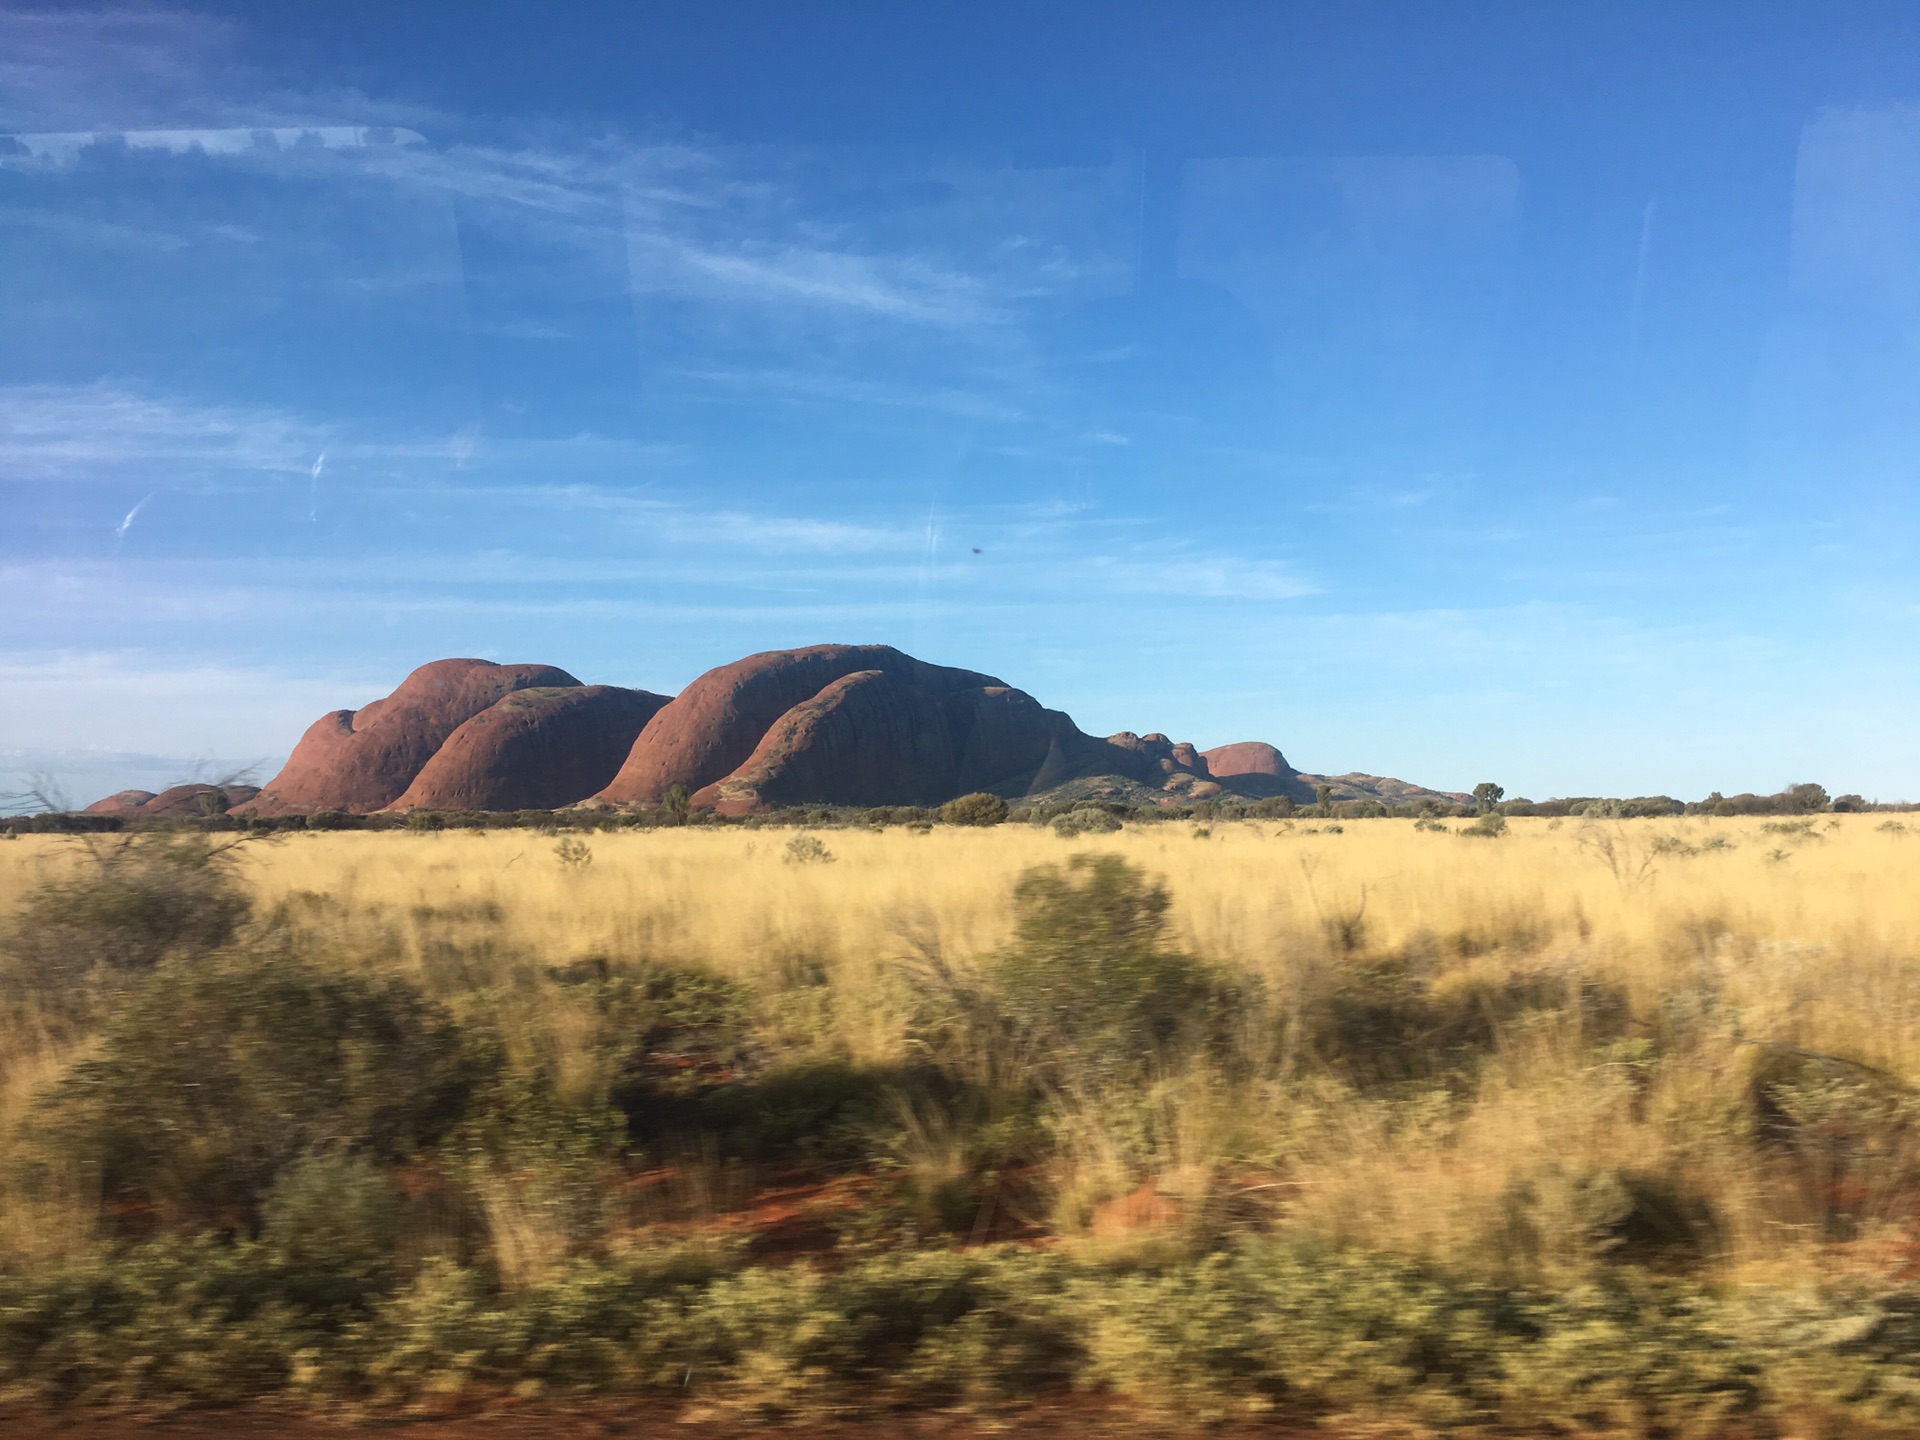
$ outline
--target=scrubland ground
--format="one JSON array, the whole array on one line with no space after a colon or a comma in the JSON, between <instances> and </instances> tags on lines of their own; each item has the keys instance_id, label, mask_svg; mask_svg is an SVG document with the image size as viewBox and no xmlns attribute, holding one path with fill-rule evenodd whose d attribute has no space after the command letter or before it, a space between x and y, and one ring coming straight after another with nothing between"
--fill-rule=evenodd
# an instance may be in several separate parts
<instances>
[{"instance_id":1,"label":"scrubland ground","mask_svg":"<svg viewBox=\"0 0 1920 1440\"><path fill-rule=\"evenodd\" d=\"M200 836L0 844L0 1128L0 1398L146 1405L245 1401L382 1410L653 1393L699 1417L797 1417L889 1406L1005 1413L1039 1395L1107 1394L1141 1415L1359 1425L1374 1433L1829 1435L1920 1431L1920 886L1920 829L1876 814L1792 820L1516 820L1495 836L1413 821L1158 823L1066 839L1042 827L787 830L696 827L544 837L536 832L309 833L219 850Z\"/></svg>"}]
</instances>

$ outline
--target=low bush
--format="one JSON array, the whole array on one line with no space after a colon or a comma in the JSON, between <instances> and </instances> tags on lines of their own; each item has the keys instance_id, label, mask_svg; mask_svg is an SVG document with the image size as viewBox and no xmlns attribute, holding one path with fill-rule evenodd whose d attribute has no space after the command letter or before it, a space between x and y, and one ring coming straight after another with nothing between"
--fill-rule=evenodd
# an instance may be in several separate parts
<instances>
[{"instance_id":1,"label":"low bush","mask_svg":"<svg viewBox=\"0 0 1920 1440\"><path fill-rule=\"evenodd\" d=\"M284 1170L302 1156L332 1151L395 1161L431 1144L458 1123L488 1070L449 1015L404 982L321 972L289 959L237 957L215 965L162 967L132 994L105 1027L96 1055L76 1066L47 1097L47 1140L70 1161L99 1176L104 1198L134 1220L251 1231L258 1225L261 1203Z\"/></svg>"},{"instance_id":2,"label":"low bush","mask_svg":"<svg viewBox=\"0 0 1920 1440\"><path fill-rule=\"evenodd\" d=\"M1115 833L1123 829L1122 822L1104 806L1087 801L1052 819L1052 826L1056 833L1067 839L1089 834Z\"/></svg>"},{"instance_id":3,"label":"low bush","mask_svg":"<svg viewBox=\"0 0 1920 1440\"><path fill-rule=\"evenodd\" d=\"M1205 1016L1216 987L1208 968L1171 946L1166 935L1169 898L1164 888L1119 856L1081 854L1060 865L1042 866L1024 873L1015 889L1016 942L995 960L990 978L1001 1012L1044 1067L1082 1081L1102 1081L1138 1072L1185 1038Z\"/></svg>"},{"instance_id":4,"label":"low bush","mask_svg":"<svg viewBox=\"0 0 1920 1440\"><path fill-rule=\"evenodd\" d=\"M644 1250L570 1263L541 1281L503 1292L479 1273L436 1258L369 1303L364 1293L330 1303L299 1284L270 1243L156 1242L33 1278L0 1279L0 1391L27 1398L131 1404L358 1399L393 1408L519 1395L656 1391L749 1418L919 1406L991 1405L1064 1387L1115 1393L1181 1424L1255 1414L1312 1428L1356 1419L1395 1433L1574 1434L1594 1436L1911 1433L1920 1420L1920 1296L1904 1291L1725 1289L1623 1272L1563 1293L1467 1282L1401 1261L1248 1240L1195 1261L1142 1265L999 1247L858 1259L826 1271L803 1265L740 1270L724 1251Z\"/></svg>"},{"instance_id":5,"label":"low bush","mask_svg":"<svg viewBox=\"0 0 1920 1440\"><path fill-rule=\"evenodd\" d=\"M961 826L995 826L1007 820L1010 812L1009 804L1000 796L984 792L979 792L961 796L942 805L939 810L939 817L945 824Z\"/></svg>"}]
</instances>

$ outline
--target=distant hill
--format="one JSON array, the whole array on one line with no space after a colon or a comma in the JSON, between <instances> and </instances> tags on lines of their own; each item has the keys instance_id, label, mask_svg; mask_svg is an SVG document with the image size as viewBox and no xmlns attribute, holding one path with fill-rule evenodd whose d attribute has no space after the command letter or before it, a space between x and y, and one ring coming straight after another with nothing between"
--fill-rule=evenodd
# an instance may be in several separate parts
<instances>
[{"instance_id":1,"label":"distant hill","mask_svg":"<svg viewBox=\"0 0 1920 1440\"><path fill-rule=\"evenodd\" d=\"M308 728L283 769L256 794L223 796L237 814L545 809L592 802L620 808L657 806L678 786L698 809L743 814L796 805L937 805L964 793L989 791L1013 800L1107 800L1166 805L1231 795L1312 802L1323 783L1338 800L1454 801L1465 797L1359 773L1328 777L1297 772L1275 746L1251 740L1203 752L1158 733L1092 737L1068 716L989 675L927 663L883 645L822 645L756 654L706 672L676 697L583 683L553 666L448 658L419 667L391 695L358 709L329 712ZM124 792L89 808L118 813L167 813L206 804L195 794Z\"/></svg>"}]
</instances>

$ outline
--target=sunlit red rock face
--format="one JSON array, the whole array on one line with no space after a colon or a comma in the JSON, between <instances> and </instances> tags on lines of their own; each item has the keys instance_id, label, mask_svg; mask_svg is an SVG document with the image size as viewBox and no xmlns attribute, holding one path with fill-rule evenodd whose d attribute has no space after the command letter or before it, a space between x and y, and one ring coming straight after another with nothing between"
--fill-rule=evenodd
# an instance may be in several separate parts
<instances>
[{"instance_id":1,"label":"sunlit red rock face","mask_svg":"<svg viewBox=\"0 0 1920 1440\"><path fill-rule=\"evenodd\" d=\"M1230 792L1253 798L1285 797L1304 803L1316 798L1312 782L1300 775L1277 748L1265 742L1245 741L1221 746L1205 751L1201 757L1214 779Z\"/></svg>"},{"instance_id":2,"label":"sunlit red rock face","mask_svg":"<svg viewBox=\"0 0 1920 1440\"><path fill-rule=\"evenodd\" d=\"M455 728L391 809L479 810L553 809L580 801L602 789L621 767L642 729L670 697L612 686L533 687L509 694Z\"/></svg>"},{"instance_id":3,"label":"sunlit red rock face","mask_svg":"<svg viewBox=\"0 0 1920 1440\"><path fill-rule=\"evenodd\" d=\"M1277 748L1265 742L1247 741L1224 745L1202 752L1210 774L1217 778L1251 774L1290 777L1297 773Z\"/></svg>"},{"instance_id":4,"label":"sunlit red rock face","mask_svg":"<svg viewBox=\"0 0 1920 1440\"><path fill-rule=\"evenodd\" d=\"M268 814L325 809L361 813L382 809L398 800L452 733L466 721L515 691L538 687L577 687L581 682L556 667L533 664L500 665L477 659L445 659L419 667L389 696L354 711L334 711L310 726L284 767L244 809L251 814Z\"/></svg>"}]
</instances>

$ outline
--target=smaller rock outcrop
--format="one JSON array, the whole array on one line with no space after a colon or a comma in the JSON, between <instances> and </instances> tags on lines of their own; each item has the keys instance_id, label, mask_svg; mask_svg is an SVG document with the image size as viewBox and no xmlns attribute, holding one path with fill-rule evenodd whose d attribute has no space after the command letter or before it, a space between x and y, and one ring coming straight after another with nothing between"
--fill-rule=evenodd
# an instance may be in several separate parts
<instances>
[{"instance_id":1,"label":"smaller rock outcrop","mask_svg":"<svg viewBox=\"0 0 1920 1440\"><path fill-rule=\"evenodd\" d=\"M905 674L909 684L954 689L1000 684L991 677L924 664L889 646L831 644L762 653L710 670L699 677L648 723L621 770L599 797L613 803L656 804L676 784L695 794L729 777L750 761L771 729L793 708L809 701L845 677L864 671ZM940 672L947 680L933 680L923 672Z\"/></svg>"},{"instance_id":2,"label":"smaller rock outcrop","mask_svg":"<svg viewBox=\"0 0 1920 1440\"><path fill-rule=\"evenodd\" d=\"M1203 753L1202 758L1211 776L1229 792L1246 797L1259 799L1285 797L1300 803L1310 803L1316 798L1313 784L1300 775L1277 748L1265 742L1243 741L1212 748Z\"/></svg>"},{"instance_id":3,"label":"smaller rock outcrop","mask_svg":"<svg viewBox=\"0 0 1920 1440\"><path fill-rule=\"evenodd\" d=\"M1442 792L1392 778L1356 772L1339 775L1321 775L1302 773L1298 778L1314 789L1323 784L1328 786L1335 801L1372 800L1391 805L1417 805L1427 801L1443 805L1472 804L1472 796L1465 792Z\"/></svg>"},{"instance_id":4,"label":"smaller rock outcrop","mask_svg":"<svg viewBox=\"0 0 1920 1440\"><path fill-rule=\"evenodd\" d=\"M575 687L581 683L562 669L540 664L501 665L477 659L447 659L424 665L412 672L393 693L356 711L339 710L322 717L307 730L285 766L245 808L255 815L330 809L363 814L382 809L399 799L454 730L513 691L539 687Z\"/></svg>"},{"instance_id":5,"label":"smaller rock outcrop","mask_svg":"<svg viewBox=\"0 0 1920 1440\"><path fill-rule=\"evenodd\" d=\"M150 801L155 798L155 792L139 789L122 790L85 806L83 813L94 814L122 814L139 811Z\"/></svg>"},{"instance_id":6,"label":"smaller rock outcrop","mask_svg":"<svg viewBox=\"0 0 1920 1440\"><path fill-rule=\"evenodd\" d=\"M732 814L773 807L814 803L861 805L937 805L965 793L1023 794L1061 744L1078 734L1064 715L1044 709L1031 697L977 673L925 664L885 647L850 647L835 660L876 659L881 665L842 674L774 719L738 768L694 792L693 805Z\"/></svg>"},{"instance_id":7,"label":"smaller rock outcrop","mask_svg":"<svg viewBox=\"0 0 1920 1440\"><path fill-rule=\"evenodd\" d=\"M1252 774L1281 777L1293 777L1297 772L1277 748L1265 742L1243 741L1215 747L1204 752L1203 757L1211 774L1217 778Z\"/></svg>"},{"instance_id":8,"label":"smaller rock outcrop","mask_svg":"<svg viewBox=\"0 0 1920 1440\"><path fill-rule=\"evenodd\" d=\"M251 800L259 793L259 787L239 784L216 785L207 783L193 782L174 786L158 794L138 789L122 791L87 806L84 813L119 815L146 818L194 818L226 812Z\"/></svg>"},{"instance_id":9,"label":"smaller rock outcrop","mask_svg":"<svg viewBox=\"0 0 1920 1440\"><path fill-rule=\"evenodd\" d=\"M551 809L573 804L596 794L615 776L644 726L670 698L635 689L599 685L528 688L511 693L456 728L390 809L492 810Z\"/></svg>"}]
</instances>

